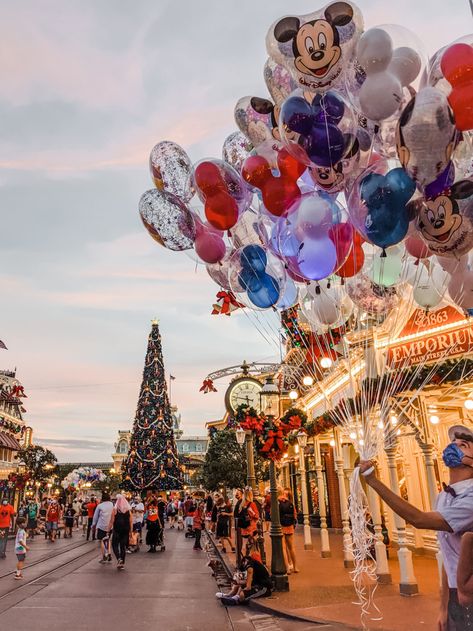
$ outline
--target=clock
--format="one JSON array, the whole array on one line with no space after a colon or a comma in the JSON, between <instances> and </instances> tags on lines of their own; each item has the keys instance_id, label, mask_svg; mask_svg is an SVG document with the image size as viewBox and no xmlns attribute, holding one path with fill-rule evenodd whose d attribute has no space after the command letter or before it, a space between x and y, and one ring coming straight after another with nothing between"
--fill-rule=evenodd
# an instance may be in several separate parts
<instances>
[{"instance_id":1,"label":"clock","mask_svg":"<svg viewBox=\"0 0 473 631\"><path fill-rule=\"evenodd\" d=\"M225 403L227 410L230 414L235 413L239 405L246 404L248 407L252 407L259 412L261 407L260 398L260 393L262 389L262 383L256 379L248 376L243 376L232 381L227 390L225 396Z\"/></svg>"}]
</instances>

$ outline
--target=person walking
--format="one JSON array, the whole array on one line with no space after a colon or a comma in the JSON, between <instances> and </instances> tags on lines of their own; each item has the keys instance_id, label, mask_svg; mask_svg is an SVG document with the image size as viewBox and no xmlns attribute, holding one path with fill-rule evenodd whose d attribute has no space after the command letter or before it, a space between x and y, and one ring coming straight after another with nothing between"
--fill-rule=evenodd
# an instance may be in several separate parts
<instances>
[{"instance_id":1,"label":"person walking","mask_svg":"<svg viewBox=\"0 0 473 631\"><path fill-rule=\"evenodd\" d=\"M49 505L47 510L46 517L46 528L47 536L50 542L55 542L57 534L59 524L61 517L61 509L56 499L53 499Z\"/></svg>"},{"instance_id":2,"label":"person walking","mask_svg":"<svg viewBox=\"0 0 473 631\"><path fill-rule=\"evenodd\" d=\"M147 505L146 514L146 522L147 526L146 543L149 547L148 553L155 553L159 541L160 533L163 527L163 526L160 520L157 500L153 498Z\"/></svg>"},{"instance_id":3,"label":"person walking","mask_svg":"<svg viewBox=\"0 0 473 631\"><path fill-rule=\"evenodd\" d=\"M92 496L86 507L87 509L87 531L86 538L88 542L91 534L92 534L92 540L95 540L96 536L95 535L95 531L92 530L93 519L95 510L98 504L95 496Z\"/></svg>"},{"instance_id":4,"label":"person walking","mask_svg":"<svg viewBox=\"0 0 473 631\"><path fill-rule=\"evenodd\" d=\"M74 524L76 528L76 530L79 530L79 525L81 517L82 509L82 503L76 495L72 503L73 508L75 512L74 519Z\"/></svg>"},{"instance_id":5,"label":"person walking","mask_svg":"<svg viewBox=\"0 0 473 631\"><path fill-rule=\"evenodd\" d=\"M98 504L93 517L92 527L95 531L96 537L100 542L101 558L99 562L103 564L107 562L111 562L112 558L110 550L110 524L114 507L108 492L103 492L101 502Z\"/></svg>"},{"instance_id":6,"label":"person walking","mask_svg":"<svg viewBox=\"0 0 473 631\"><path fill-rule=\"evenodd\" d=\"M449 483L438 496L434 511L422 511L399 496L377 478L373 461L360 462L360 471L366 481L392 510L415 528L425 529L438 531L438 541L443 559L442 583L437 631L473 631L473 606L463 592L468 587L468 578L464 572L464 556L460 565L460 553L463 533L473 531L473 431L466 426L456 425L449 428L448 433L450 442L442 453L443 462L449 470ZM466 540L464 554L469 550ZM456 583L460 571L460 586Z\"/></svg>"},{"instance_id":7,"label":"person walking","mask_svg":"<svg viewBox=\"0 0 473 631\"><path fill-rule=\"evenodd\" d=\"M193 526L195 534L195 540L193 548L195 550L202 550L201 543L201 535L204 528L204 521L205 517L204 512L204 501L197 501L197 505L196 510L194 514L194 519Z\"/></svg>"},{"instance_id":8,"label":"person walking","mask_svg":"<svg viewBox=\"0 0 473 631\"><path fill-rule=\"evenodd\" d=\"M287 488L281 490L278 498L281 528L283 533L283 549L287 567L287 573L289 574L293 572L298 573L294 543L295 524L297 523L297 514L295 508L291 489Z\"/></svg>"},{"instance_id":9,"label":"person walking","mask_svg":"<svg viewBox=\"0 0 473 631\"><path fill-rule=\"evenodd\" d=\"M112 548L117 560L117 570L125 570L124 563L125 565L126 551L132 530L132 518L131 507L125 496L121 494L117 494L116 502L112 512L111 518L108 530L112 532Z\"/></svg>"},{"instance_id":10,"label":"person walking","mask_svg":"<svg viewBox=\"0 0 473 631\"><path fill-rule=\"evenodd\" d=\"M22 518L17 520L17 526L18 528L15 540L15 551L17 558L16 572L14 578L17 580L21 580L23 576L22 572L26 556L26 552L30 549L29 548L26 543L27 537L27 533L25 529L26 522L24 518Z\"/></svg>"},{"instance_id":11,"label":"person walking","mask_svg":"<svg viewBox=\"0 0 473 631\"><path fill-rule=\"evenodd\" d=\"M233 553L236 550L232 543L229 532L229 527L230 517L232 517L232 512L224 498L220 496L216 504L217 513L216 532L216 537L222 547L221 546L222 553L226 552L225 542L227 542Z\"/></svg>"},{"instance_id":12,"label":"person walking","mask_svg":"<svg viewBox=\"0 0 473 631\"><path fill-rule=\"evenodd\" d=\"M170 525L170 529L174 529L175 527L175 523L177 514L177 510L174 501L171 499L168 503L166 510L167 515Z\"/></svg>"},{"instance_id":13,"label":"person walking","mask_svg":"<svg viewBox=\"0 0 473 631\"><path fill-rule=\"evenodd\" d=\"M135 550L139 549L139 546L142 542L142 532L144 517L144 503L138 495L134 500L132 507L133 529L133 533L136 533L137 540L135 544Z\"/></svg>"},{"instance_id":14,"label":"person walking","mask_svg":"<svg viewBox=\"0 0 473 631\"><path fill-rule=\"evenodd\" d=\"M74 524L75 512L74 508L72 503L69 503L66 508L64 512L64 538L72 538L72 532Z\"/></svg>"},{"instance_id":15,"label":"person walking","mask_svg":"<svg viewBox=\"0 0 473 631\"><path fill-rule=\"evenodd\" d=\"M0 558L5 560L6 556L6 550L9 532L11 527L13 527L13 519L16 515L15 511L13 507L5 497L0 506Z\"/></svg>"},{"instance_id":16,"label":"person walking","mask_svg":"<svg viewBox=\"0 0 473 631\"><path fill-rule=\"evenodd\" d=\"M249 554L252 549L256 546L255 536L257 532L257 527L259 516L258 508L253 499L253 492L252 487L245 487L241 507L239 514L239 524L241 531L241 536L246 540L245 555Z\"/></svg>"},{"instance_id":17,"label":"person walking","mask_svg":"<svg viewBox=\"0 0 473 631\"><path fill-rule=\"evenodd\" d=\"M27 510L27 526L28 536L33 540L36 533L38 523L38 519L39 505L35 500L31 500L28 505Z\"/></svg>"},{"instance_id":18,"label":"person walking","mask_svg":"<svg viewBox=\"0 0 473 631\"><path fill-rule=\"evenodd\" d=\"M84 498L85 499L81 502L80 523L81 527L82 525L82 536L86 536L87 524L88 520L88 516L87 506L89 502L89 498Z\"/></svg>"}]
</instances>

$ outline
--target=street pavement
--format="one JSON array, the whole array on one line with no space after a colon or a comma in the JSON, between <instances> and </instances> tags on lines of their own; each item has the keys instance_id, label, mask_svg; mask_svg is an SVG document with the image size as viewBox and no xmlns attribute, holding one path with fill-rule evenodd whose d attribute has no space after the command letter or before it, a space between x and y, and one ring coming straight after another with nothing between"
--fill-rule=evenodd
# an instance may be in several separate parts
<instances>
[{"instance_id":1,"label":"street pavement","mask_svg":"<svg viewBox=\"0 0 473 631\"><path fill-rule=\"evenodd\" d=\"M72 539L51 544L40 538L33 541L23 582L13 580L14 559L13 546L9 545L8 558L0 564L0 604L1 628L19 631L48 631L64 628L74 631L137 631L155 629L166 631L246 631L334 631L343 627L289 620L245 607L224 608L215 598L216 584L207 565L207 553L192 550L193 539L185 539L182 532L166 530L166 549L163 553L147 554L145 545L139 554L127 555L125 572L117 572L115 563L103 566L98 563L99 556L96 542L85 543L79 532Z\"/></svg>"}]
</instances>

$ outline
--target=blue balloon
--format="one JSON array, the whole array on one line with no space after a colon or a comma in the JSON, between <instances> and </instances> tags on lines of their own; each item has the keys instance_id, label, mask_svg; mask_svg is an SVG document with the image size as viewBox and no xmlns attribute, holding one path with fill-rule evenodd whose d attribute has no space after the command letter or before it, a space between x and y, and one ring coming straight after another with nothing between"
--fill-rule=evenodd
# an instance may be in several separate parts
<instances>
[{"instance_id":1,"label":"blue balloon","mask_svg":"<svg viewBox=\"0 0 473 631\"><path fill-rule=\"evenodd\" d=\"M293 280L288 277L283 295L280 298L277 303L277 308L282 310L287 309L293 306L297 303L298 297L298 289Z\"/></svg>"},{"instance_id":2,"label":"blue balloon","mask_svg":"<svg viewBox=\"0 0 473 631\"><path fill-rule=\"evenodd\" d=\"M402 168L395 168L384 175L376 173L371 173L364 177L360 184L360 196L366 205L367 211L364 228L366 237L374 244L384 249L398 243L406 236L409 225L409 212L407 208L407 203L416 190L415 184Z\"/></svg>"},{"instance_id":3,"label":"blue balloon","mask_svg":"<svg viewBox=\"0 0 473 631\"><path fill-rule=\"evenodd\" d=\"M249 269L242 269L239 274L238 278L240 286L247 291L258 292L263 285L262 274L256 274L253 270Z\"/></svg>"},{"instance_id":4,"label":"blue balloon","mask_svg":"<svg viewBox=\"0 0 473 631\"><path fill-rule=\"evenodd\" d=\"M247 245L242 250L240 256L240 261L243 269L249 269L256 273L264 273L267 263L267 258L265 250L260 245Z\"/></svg>"},{"instance_id":5,"label":"blue balloon","mask_svg":"<svg viewBox=\"0 0 473 631\"><path fill-rule=\"evenodd\" d=\"M257 307L262 309L266 309L271 307L277 303L280 297L280 288L279 284L275 278L268 274L264 274L261 278L262 282L262 287L257 292L249 291L247 294L250 301Z\"/></svg>"}]
</instances>

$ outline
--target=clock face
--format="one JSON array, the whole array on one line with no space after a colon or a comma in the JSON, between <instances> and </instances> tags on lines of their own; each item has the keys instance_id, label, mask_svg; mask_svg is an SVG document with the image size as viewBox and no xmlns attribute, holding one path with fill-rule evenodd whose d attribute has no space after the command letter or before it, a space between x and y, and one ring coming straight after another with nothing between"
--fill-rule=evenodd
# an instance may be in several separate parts
<instances>
[{"instance_id":1,"label":"clock face","mask_svg":"<svg viewBox=\"0 0 473 631\"><path fill-rule=\"evenodd\" d=\"M260 392L262 388L262 384L258 380L247 377L243 377L231 383L227 391L225 398L225 402L227 409L230 413L235 412L239 406L243 404L255 408L259 413L260 409Z\"/></svg>"}]
</instances>

